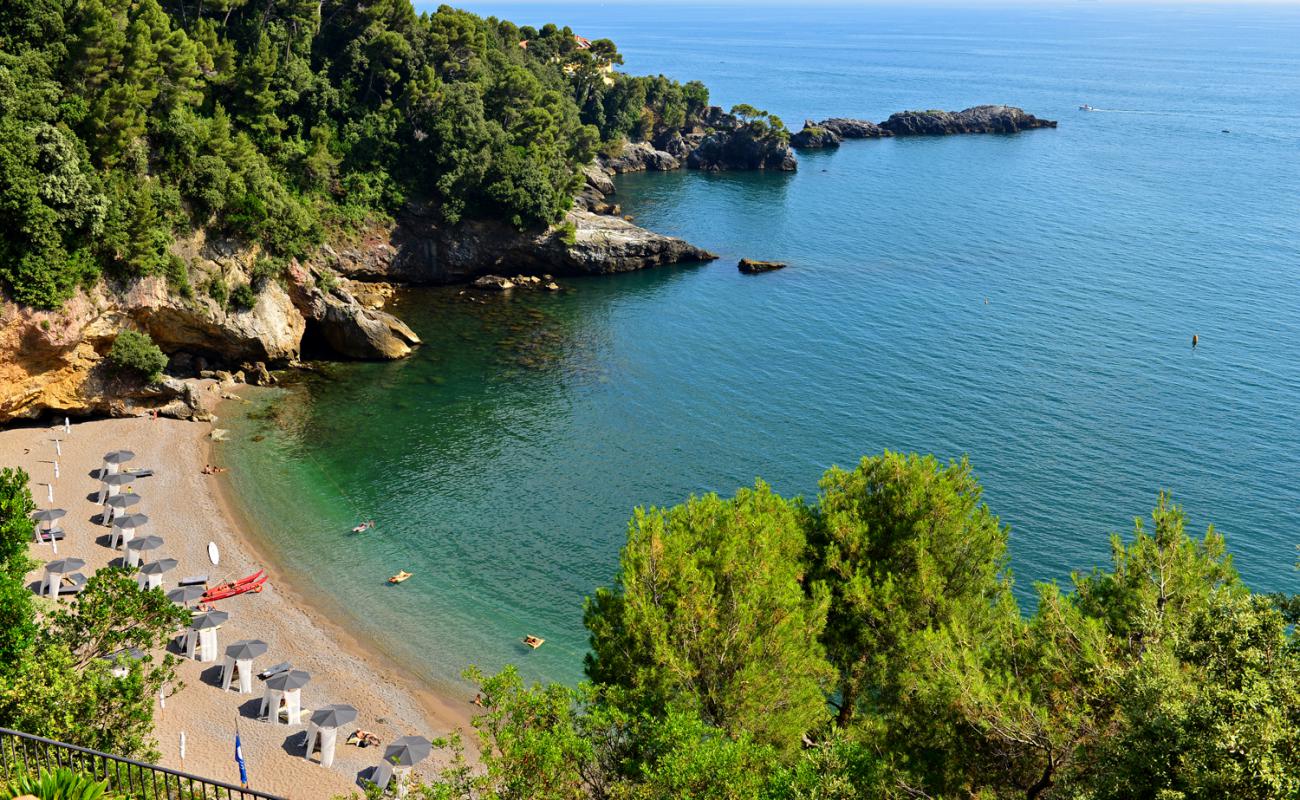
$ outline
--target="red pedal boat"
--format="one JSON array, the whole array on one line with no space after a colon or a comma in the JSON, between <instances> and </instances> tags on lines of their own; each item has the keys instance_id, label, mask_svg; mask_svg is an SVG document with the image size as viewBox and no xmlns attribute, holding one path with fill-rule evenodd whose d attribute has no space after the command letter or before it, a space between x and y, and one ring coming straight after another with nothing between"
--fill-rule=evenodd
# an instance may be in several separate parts
<instances>
[{"instance_id":1,"label":"red pedal boat","mask_svg":"<svg viewBox=\"0 0 1300 800\"><path fill-rule=\"evenodd\" d=\"M257 572L236 581L225 583L209 588L200 601L208 602L227 598L249 592L260 592L265 584L269 579L264 570L258 570Z\"/></svg>"}]
</instances>

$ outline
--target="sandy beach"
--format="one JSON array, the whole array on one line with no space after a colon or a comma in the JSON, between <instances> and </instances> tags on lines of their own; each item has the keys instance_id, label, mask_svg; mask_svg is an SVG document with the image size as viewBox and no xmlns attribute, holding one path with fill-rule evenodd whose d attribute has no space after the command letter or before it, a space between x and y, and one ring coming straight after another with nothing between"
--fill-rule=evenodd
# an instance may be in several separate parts
<instances>
[{"instance_id":1,"label":"sandy beach","mask_svg":"<svg viewBox=\"0 0 1300 800\"><path fill-rule=\"evenodd\" d=\"M377 765L383 749L346 746L343 738L355 728L370 730L386 743L409 733L436 739L458 728L469 744L472 706L463 698L443 698L369 653L365 646L306 603L272 568L266 590L221 601L217 605L231 616L218 632L219 649L239 639L261 639L270 650L253 664L257 671L286 660L312 675L302 693L304 711L334 703L348 703L360 711L356 723L341 729L334 764L329 769L303 759L306 725L274 725L257 718L263 684L255 679L252 695L220 690L221 659L205 664L182 658L176 673L184 685L157 710L155 731L163 765L231 783L239 783L232 750L237 719L252 788L294 799L325 799L358 791L358 777ZM94 522L101 509L94 501L100 484L92 475L108 451L125 447L137 455L128 468L155 470L155 475L135 481L132 489L143 498L138 509L151 519L143 533L160 535L166 543L156 557L176 558L180 565L165 576L164 589L173 589L181 577L207 574L212 583L239 578L267 565L222 496L221 478L200 472L211 459L210 424L161 419L133 418L75 423L67 436L61 427L29 426L0 431L0 466L21 466L29 472L36 506L64 508L66 537L58 546L58 557L78 557L87 561L86 575L121 556L107 545L110 529ZM32 544L31 555L41 563L55 558L48 544ZM206 553L209 541L220 549L220 566L212 566ZM54 478L55 438L61 439L60 478ZM442 756L437 752L417 772L434 769ZM29 582L39 581L44 571L39 567L29 575ZM53 504L47 502L47 483L53 486ZM185 735L184 759L179 745Z\"/></svg>"}]
</instances>

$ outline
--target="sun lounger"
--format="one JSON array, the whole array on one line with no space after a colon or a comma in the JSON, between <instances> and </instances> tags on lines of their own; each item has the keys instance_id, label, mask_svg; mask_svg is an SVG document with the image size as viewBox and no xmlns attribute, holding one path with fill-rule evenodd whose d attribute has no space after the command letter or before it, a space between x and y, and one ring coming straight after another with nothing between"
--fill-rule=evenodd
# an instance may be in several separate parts
<instances>
[{"instance_id":1,"label":"sun lounger","mask_svg":"<svg viewBox=\"0 0 1300 800\"><path fill-rule=\"evenodd\" d=\"M259 679L265 680L281 672L289 671L292 667L291 662L281 662L257 674Z\"/></svg>"},{"instance_id":2,"label":"sun lounger","mask_svg":"<svg viewBox=\"0 0 1300 800\"><path fill-rule=\"evenodd\" d=\"M62 595L69 594L77 594L84 588L87 582L87 578L81 573L73 573L75 574L63 576L58 587L58 594Z\"/></svg>"},{"instance_id":3,"label":"sun lounger","mask_svg":"<svg viewBox=\"0 0 1300 800\"><path fill-rule=\"evenodd\" d=\"M36 530L36 541L39 543L49 543L52 539L55 541L61 541L65 538L65 534L63 528L55 528L50 531L46 531L42 529Z\"/></svg>"},{"instance_id":4,"label":"sun lounger","mask_svg":"<svg viewBox=\"0 0 1300 800\"><path fill-rule=\"evenodd\" d=\"M128 474L136 478L144 478L151 477L155 474L153 469L138 469L140 470L129 471Z\"/></svg>"},{"instance_id":5,"label":"sun lounger","mask_svg":"<svg viewBox=\"0 0 1300 800\"><path fill-rule=\"evenodd\" d=\"M178 586L184 586L199 585L206 586L208 581L208 576L206 575L189 576L183 578L178 581Z\"/></svg>"}]
</instances>

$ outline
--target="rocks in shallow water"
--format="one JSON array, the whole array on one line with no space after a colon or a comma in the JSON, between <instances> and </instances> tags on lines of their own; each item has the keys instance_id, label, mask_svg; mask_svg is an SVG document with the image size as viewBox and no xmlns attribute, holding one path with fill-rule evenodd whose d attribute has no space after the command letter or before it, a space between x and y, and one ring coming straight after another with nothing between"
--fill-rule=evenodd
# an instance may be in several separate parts
<instances>
[{"instance_id":1,"label":"rocks in shallow water","mask_svg":"<svg viewBox=\"0 0 1300 800\"><path fill-rule=\"evenodd\" d=\"M791 146L798 148L813 149L836 147L840 146L840 137L833 131L828 128L818 125L811 120L805 120L803 129L791 136L790 141Z\"/></svg>"},{"instance_id":2,"label":"rocks in shallow water","mask_svg":"<svg viewBox=\"0 0 1300 800\"><path fill-rule=\"evenodd\" d=\"M829 130L841 139L857 139L886 137L893 134L883 129L875 123L867 120L844 118L830 118L818 123L818 127Z\"/></svg>"},{"instance_id":3,"label":"rocks in shallow water","mask_svg":"<svg viewBox=\"0 0 1300 800\"><path fill-rule=\"evenodd\" d=\"M474 280L472 285L476 288L503 291L515 288L515 283L505 277L494 275L485 275Z\"/></svg>"},{"instance_id":4,"label":"rocks in shallow water","mask_svg":"<svg viewBox=\"0 0 1300 800\"><path fill-rule=\"evenodd\" d=\"M1002 105L981 105L955 112L933 110L925 111L909 111L893 114L880 127L896 136L925 136L976 133L1014 133L1025 130L1057 127L1057 122L1038 118L1018 108Z\"/></svg>"},{"instance_id":5,"label":"rocks in shallow water","mask_svg":"<svg viewBox=\"0 0 1300 800\"><path fill-rule=\"evenodd\" d=\"M738 262L738 269L741 273L748 274L757 274L786 268L788 264L784 262L755 260L751 259L743 258Z\"/></svg>"}]
</instances>

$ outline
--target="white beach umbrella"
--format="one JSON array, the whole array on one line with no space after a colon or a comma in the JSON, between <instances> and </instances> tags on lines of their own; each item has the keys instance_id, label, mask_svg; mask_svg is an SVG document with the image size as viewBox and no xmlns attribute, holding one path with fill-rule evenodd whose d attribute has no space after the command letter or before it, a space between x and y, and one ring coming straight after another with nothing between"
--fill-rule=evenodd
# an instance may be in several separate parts
<instances>
[{"instance_id":1,"label":"white beach umbrella","mask_svg":"<svg viewBox=\"0 0 1300 800\"><path fill-rule=\"evenodd\" d=\"M254 674L253 661L267 652L268 647L266 643L260 640L239 640L226 647L222 673L222 690L229 690L234 676L238 675L238 693L243 694L252 694L252 679Z\"/></svg>"},{"instance_id":2,"label":"white beach umbrella","mask_svg":"<svg viewBox=\"0 0 1300 800\"><path fill-rule=\"evenodd\" d=\"M323 707L313 712L309 717L304 758L309 761L312 753L319 747L321 753L321 766L329 768L333 764L337 739L338 728L357 719L357 711L353 706L345 704L331 704Z\"/></svg>"}]
</instances>

